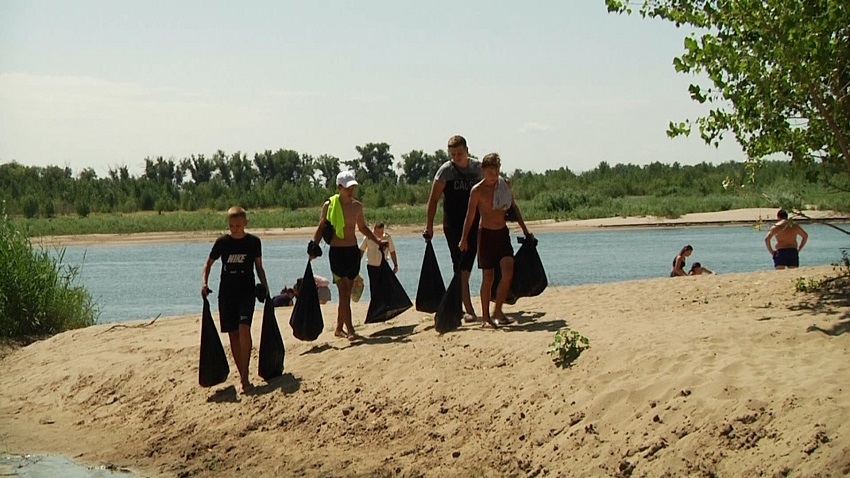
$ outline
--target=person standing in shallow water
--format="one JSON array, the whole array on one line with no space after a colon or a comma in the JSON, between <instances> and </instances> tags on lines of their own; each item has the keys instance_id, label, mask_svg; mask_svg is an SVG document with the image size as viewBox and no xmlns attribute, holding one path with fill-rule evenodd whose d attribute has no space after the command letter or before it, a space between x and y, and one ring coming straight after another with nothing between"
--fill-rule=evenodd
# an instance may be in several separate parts
<instances>
[{"instance_id":1,"label":"person standing in shallow water","mask_svg":"<svg viewBox=\"0 0 850 478\"><path fill-rule=\"evenodd\" d=\"M270 294L262 260L261 239L245 231L248 222L246 210L234 205L227 212L229 234L221 235L215 242L203 268L201 295L205 298L209 295L208 280L212 266L220 257L222 264L218 298L219 318L222 333L228 333L232 354L240 377L243 394L254 388L249 379L249 363L252 347L251 327L255 306L256 294L254 272L254 268L268 298Z\"/></svg>"},{"instance_id":2,"label":"person standing in shallow water","mask_svg":"<svg viewBox=\"0 0 850 478\"><path fill-rule=\"evenodd\" d=\"M780 209L777 213L778 222L773 225L765 238L765 244L773 259L775 269L779 270L787 268L797 268L799 265L799 253L807 243L808 235L804 229L796 223L789 221L787 211ZM798 247L797 239L798 235L801 239ZM774 237L776 240L775 248L772 244Z\"/></svg>"},{"instance_id":3,"label":"person standing in shallow water","mask_svg":"<svg viewBox=\"0 0 850 478\"><path fill-rule=\"evenodd\" d=\"M475 215L468 240L469 251L464 252L459 249L459 244L463 231L470 194L473 186L483 179L481 164L477 161L469 158L467 143L464 137L456 135L448 140L448 149L451 159L440 166L433 181L427 207L426 228L423 234L427 242L433 238L433 225L439 200L443 197L443 230L451 256L454 272L461 271L461 286L462 300L465 308L464 321L469 322L477 321L469 290L469 279L476 256L479 216Z\"/></svg>"}]
</instances>

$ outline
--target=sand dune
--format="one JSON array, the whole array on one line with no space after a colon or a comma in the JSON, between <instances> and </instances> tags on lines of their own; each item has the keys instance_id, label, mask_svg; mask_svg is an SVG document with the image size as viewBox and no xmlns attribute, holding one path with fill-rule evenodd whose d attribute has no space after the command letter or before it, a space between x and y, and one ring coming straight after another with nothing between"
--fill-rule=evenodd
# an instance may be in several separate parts
<instances>
[{"instance_id":1,"label":"sand dune","mask_svg":"<svg viewBox=\"0 0 850 478\"><path fill-rule=\"evenodd\" d=\"M235 371L226 385L206 390L197 385L199 315L117 325L103 325L67 332L17 351L0 361L0 442L5 453L59 452L88 463L110 463L155 476L396 476L408 477L595 476L845 476L850 470L850 300L847 296L795 293L797 277L820 277L833 271L828 267L553 288L506 309L519 323L495 332L471 326L440 336L433 329L433 316L410 310L390 323L357 326L368 339L356 345L332 336L336 305L323 306L326 332L313 344L295 340L288 325L289 309L277 309L287 351L284 376L266 385L256 374L256 348L251 364L256 394L237 395ZM591 347L569 368L557 368L546 353L556 331L568 325L590 339ZM355 324L362 322L367 304L355 304ZM259 310L254 328L255 346L260 330Z\"/></svg>"}]
</instances>

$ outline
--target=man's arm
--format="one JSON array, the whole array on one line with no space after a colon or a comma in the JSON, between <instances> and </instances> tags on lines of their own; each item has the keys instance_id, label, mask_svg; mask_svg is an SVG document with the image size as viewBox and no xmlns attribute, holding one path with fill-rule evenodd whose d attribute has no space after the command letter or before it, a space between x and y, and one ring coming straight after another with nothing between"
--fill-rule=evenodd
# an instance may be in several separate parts
<instances>
[{"instance_id":1,"label":"man's arm","mask_svg":"<svg viewBox=\"0 0 850 478\"><path fill-rule=\"evenodd\" d=\"M439 200L442 195L446 185L445 181L435 180L432 182L432 186L427 205L426 222L426 227L425 232L428 237L428 241L433 235L433 224Z\"/></svg>"},{"instance_id":2,"label":"man's arm","mask_svg":"<svg viewBox=\"0 0 850 478\"><path fill-rule=\"evenodd\" d=\"M764 241L767 248L770 254L773 255L775 252L772 246L772 239L773 237L776 233L776 226L772 226L768 233L767 234Z\"/></svg>"},{"instance_id":3,"label":"man's arm","mask_svg":"<svg viewBox=\"0 0 850 478\"><path fill-rule=\"evenodd\" d=\"M798 236L799 234L801 238L801 242L798 248L798 252L801 251L806 244L807 243L808 235L806 231L801 227L797 225L798 232Z\"/></svg>"},{"instance_id":4,"label":"man's arm","mask_svg":"<svg viewBox=\"0 0 850 478\"><path fill-rule=\"evenodd\" d=\"M466 251L468 247L468 240L469 232L474 221L475 213L477 212L480 193L480 189L476 186L471 189L466 216L464 222L463 230L459 247L460 251Z\"/></svg>"}]
</instances>

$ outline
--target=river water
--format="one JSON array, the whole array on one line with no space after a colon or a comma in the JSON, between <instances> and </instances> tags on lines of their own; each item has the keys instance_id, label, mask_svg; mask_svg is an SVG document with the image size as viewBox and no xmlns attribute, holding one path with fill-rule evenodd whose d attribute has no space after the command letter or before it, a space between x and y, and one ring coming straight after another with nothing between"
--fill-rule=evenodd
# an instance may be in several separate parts
<instances>
[{"instance_id":1,"label":"river water","mask_svg":"<svg viewBox=\"0 0 850 478\"><path fill-rule=\"evenodd\" d=\"M744 272L772 269L772 260L763 243L765 232L750 226L620 229L540 233L538 249L551 285L569 285L612 282L668 276L674 256L687 243L695 248L687 264L698 261L717 273ZM91 292L101 311L100 322L114 322L197 313L201 310L200 289L202 267L215 237L211 235L209 243L126 244L71 246L65 248L64 262L81 267L79 281ZM307 262L306 243L303 239L275 239L263 241L263 261L273 293L285 285L291 285L302 275ZM810 238L801 255L801 265L826 265L841 260L841 249L850 247L850 237L826 226L813 224L805 226ZM394 237L400 264L398 277L411 298L415 298L425 241L419 236ZM445 283L451 278L451 264L444 238L438 235L433 241ZM331 277L326 254L313 262L314 272L325 277ZM210 277L210 288L217 290L220 266L217 262ZM480 285L480 273L476 270L472 275L471 287L475 296ZM369 300L368 284L361 300ZM365 258L361 271L365 276Z\"/></svg>"}]
</instances>

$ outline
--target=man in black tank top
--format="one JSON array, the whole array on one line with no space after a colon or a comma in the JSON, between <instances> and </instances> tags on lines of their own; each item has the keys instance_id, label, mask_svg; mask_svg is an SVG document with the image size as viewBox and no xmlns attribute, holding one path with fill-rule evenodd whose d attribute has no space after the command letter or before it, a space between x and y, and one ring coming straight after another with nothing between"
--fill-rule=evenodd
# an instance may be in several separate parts
<instances>
[{"instance_id":1,"label":"man in black tank top","mask_svg":"<svg viewBox=\"0 0 850 478\"><path fill-rule=\"evenodd\" d=\"M217 238L203 268L201 295L206 298L209 294L208 281L212 265L220 258L222 263L218 297L219 319L222 333L228 333L232 352L240 377L242 391L247 392L253 387L249 379L248 369L252 346L251 327L256 298L254 268L268 298L270 294L263 266L261 241L258 237L246 232L247 214L242 207L231 207L227 212L229 233Z\"/></svg>"},{"instance_id":2,"label":"man in black tank top","mask_svg":"<svg viewBox=\"0 0 850 478\"><path fill-rule=\"evenodd\" d=\"M433 224L439 200L443 196L443 228L455 272L461 270L461 286L463 302L466 313L463 319L467 322L477 322L477 317L470 297L469 286L469 279L476 256L479 218L476 214L468 242L469 248L466 252L460 250L459 245L463 230L465 217L468 206L470 192L473 186L483 178L481 164L477 161L469 158L466 139L457 135L449 138L448 149L452 159L444 163L438 170L433 181L427 208L427 220L424 235L429 242L433 236Z\"/></svg>"}]
</instances>

